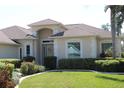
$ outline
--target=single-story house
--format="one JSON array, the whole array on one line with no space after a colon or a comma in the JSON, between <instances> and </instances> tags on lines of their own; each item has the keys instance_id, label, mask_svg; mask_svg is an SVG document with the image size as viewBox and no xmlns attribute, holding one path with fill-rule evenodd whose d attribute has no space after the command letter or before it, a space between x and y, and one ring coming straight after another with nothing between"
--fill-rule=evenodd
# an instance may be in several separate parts
<instances>
[{"instance_id":1,"label":"single-story house","mask_svg":"<svg viewBox=\"0 0 124 93\"><path fill-rule=\"evenodd\" d=\"M66 58L94 58L99 57L100 53L108 48L112 46L112 41L111 32L109 31L105 31L99 28L98 28L84 24L71 24L65 25L59 22L50 19L47 19L40 21L27 25L31 28L30 29L22 28L24 27L14 26L6 28L0 30L0 58L22 58L25 56L32 56L36 57L36 61L40 64L43 64L43 58L46 56L57 56L57 59ZM116 40L117 44L117 48L116 52L118 55L119 56L121 52L121 38L118 37Z\"/></svg>"}]
</instances>

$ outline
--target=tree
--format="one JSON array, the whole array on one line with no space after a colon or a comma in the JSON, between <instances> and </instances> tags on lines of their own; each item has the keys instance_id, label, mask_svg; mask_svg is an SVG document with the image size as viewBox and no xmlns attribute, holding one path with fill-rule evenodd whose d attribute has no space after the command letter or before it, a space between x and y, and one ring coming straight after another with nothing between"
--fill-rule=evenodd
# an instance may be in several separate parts
<instances>
[{"instance_id":1,"label":"tree","mask_svg":"<svg viewBox=\"0 0 124 93\"><path fill-rule=\"evenodd\" d=\"M124 5L109 5L105 7L105 13L108 9L109 7L111 11L111 16L110 14L111 18L111 26L112 40L112 52L113 56L112 54L113 58L116 58L116 48L115 44L116 36L119 36L121 34L121 30L124 19Z\"/></svg>"},{"instance_id":2,"label":"tree","mask_svg":"<svg viewBox=\"0 0 124 93\"><path fill-rule=\"evenodd\" d=\"M106 31L110 31L110 27L109 23L105 23L107 24L103 24L101 27L102 29Z\"/></svg>"}]
</instances>

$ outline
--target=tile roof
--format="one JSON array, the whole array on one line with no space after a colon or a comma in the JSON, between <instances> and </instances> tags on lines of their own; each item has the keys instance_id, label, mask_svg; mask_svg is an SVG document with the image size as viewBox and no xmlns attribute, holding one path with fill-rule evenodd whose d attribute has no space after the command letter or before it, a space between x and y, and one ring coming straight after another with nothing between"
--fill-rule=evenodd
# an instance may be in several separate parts
<instances>
[{"instance_id":1,"label":"tile roof","mask_svg":"<svg viewBox=\"0 0 124 93\"><path fill-rule=\"evenodd\" d=\"M65 25L65 27L69 29L69 30L64 33L64 37L65 36L73 35L71 36L75 35L73 36L77 35L75 36L81 36L79 35L84 36L88 36L92 35L101 37L105 38L104 37L108 38L106 37L111 37L111 32L110 31L106 31L102 29L91 26L84 24L73 24L71 25ZM68 31L72 31L73 32L68 32Z\"/></svg>"},{"instance_id":2,"label":"tile roof","mask_svg":"<svg viewBox=\"0 0 124 93\"><path fill-rule=\"evenodd\" d=\"M102 29L91 26L84 24L74 24L64 25L59 22L49 19L46 19L44 20L30 24L30 26L41 25L45 25L58 24L62 25L62 26L67 29L63 29L63 32L60 32L51 36L52 37L60 36L65 37L71 37L86 36L96 36L102 38L111 38L111 33L110 31L106 31ZM3 29L0 30L1 31L5 33L3 34L5 34L11 39L37 39L31 34L33 34L30 29L26 29L22 27L18 26L13 26Z\"/></svg>"},{"instance_id":3,"label":"tile roof","mask_svg":"<svg viewBox=\"0 0 124 93\"><path fill-rule=\"evenodd\" d=\"M36 22L33 23L28 25L29 26L33 26L46 25L50 25L57 24L61 24L61 23L50 19L46 19L44 20L43 20Z\"/></svg>"},{"instance_id":4,"label":"tile roof","mask_svg":"<svg viewBox=\"0 0 124 93\"><path fill-rule=\"evenodd\" d=\"M16 43L10 39L9 40L8 36L6 36L1 30L0 33L0 44L8 44L17 45L17 43Z\"/></svg>"},{"instance_id":5,"label":"tile roof","mask_svg":"<svg viewBox=\"0 0 124 93\"><path fill-rule=\"evenodd\" d=\"M32 32L28 29L22 28L24 27L16 26L10 26L12 27L8 27L4 29L1 29L0 31L4 32L10 39L27 39L28 37L27 38L28 33L30 35L32 35ZM32 40L34 37L31 36Z\"/></svg>"},{"instance_id":6,"label":"tile roof","mask_svg":"<svg viewBox=\"0 0 124 93\"><path fill-rule=\"evenodd\" d=\"M101 38L110 38L111 36L111 32L110 31L106 31L102 29L91 26L84 24L71 24L67 25L63 25L69 30L64 31L64 34L58 35L57 34L52 36L56 36L69 37L86 36L97 36Z\"/></svg>"}]
</instances>

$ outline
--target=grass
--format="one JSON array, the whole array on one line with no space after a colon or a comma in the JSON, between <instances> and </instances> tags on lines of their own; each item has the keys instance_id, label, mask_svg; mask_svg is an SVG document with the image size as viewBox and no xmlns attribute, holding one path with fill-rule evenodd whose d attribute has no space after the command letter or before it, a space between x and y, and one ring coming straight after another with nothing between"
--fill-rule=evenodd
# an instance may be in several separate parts
<instances>
[{"instance_id":1,"label":"grass","mask_svg":"<svg viewBox=\"0 0 124 93\"><path fill-rule=\"evenodd\" d=\"M21 88L124 88L124 75L105 74L92 72L49 72L47 73L46 73L30 77L22 81L22 83L18 86Z\"/></svg>"}]
</instances>

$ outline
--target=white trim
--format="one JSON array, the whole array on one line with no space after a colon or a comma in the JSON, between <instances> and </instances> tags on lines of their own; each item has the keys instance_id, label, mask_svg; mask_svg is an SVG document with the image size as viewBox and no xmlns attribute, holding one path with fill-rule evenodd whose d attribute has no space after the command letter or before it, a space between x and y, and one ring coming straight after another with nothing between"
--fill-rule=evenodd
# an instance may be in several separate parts
<instances>
[{"instance_id":1,"label":"white trim","mask_svg":"<svg viewBox=\"0 0 124 93\"><path fill-rule=\"evenodd\" d=\"M57 58L57 61L56 66L58 69L58 58L59 60L58 55L59 57L58 52L58 40L56 39L55 38L53 46L54 48L54 56L58 57Z\"/></svg>"},{"instance_id":2,"label":"white trim","mask_svg":"<svg viewBox=\"0 0 124 93\"><path fill-rule=\"evenodd\" d=\"M83 58L83 44L81 39L80 43L80 47L81 51L80 49L81 53L80 51L81 55L81 58Z\"/></svg>"},{"instance_id":3,"label":"white trim","mask_svg":"<svg viewBox=\"0 0 124 93\"><path fill-rule=\"evenodd\" d=\"M97 56L97 42L95 37L93 37L92 40L92 58L96 58Z\"/></svg>"},{"instance_id":4,"label":"white trim","mask_svg":"<svg viewBox=\"0 0 124 93\"><path fill-rule=\"evenodd\" d=\"M23 49L24 48L20 47L18 49L19 52L18 53L19 56L18 57L20 60L20 50L21 48L22 52L21 54L23 59Z\"/></svg>"},{"instance_id":5,"label":"white trim","mask_svg":"<svg viewBox=\"0 0 124 93\"><path fill-rule=\"evenodd\" d=\"M83 56L83 50L82 46L83 48L82 41L81 39L69 39L65 41L65 57L68 58L68 43L71 42L79 42L80 44L80 58L84 57Z\"/></svg>"},{"instance_id":6,"label":"white trim","mask_svg":"<svg viewBox=\"0 0 124 93\"><path fill-rule=\"evenodd\" d=\"M54 57L55 55L58 59L58 43L56 38L54 41Z\"/></svg>"}]
</instances>

